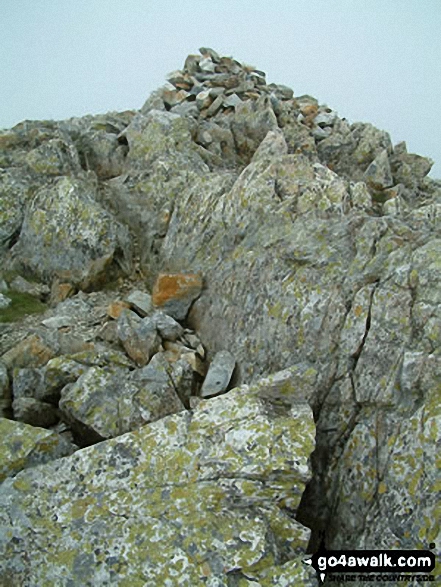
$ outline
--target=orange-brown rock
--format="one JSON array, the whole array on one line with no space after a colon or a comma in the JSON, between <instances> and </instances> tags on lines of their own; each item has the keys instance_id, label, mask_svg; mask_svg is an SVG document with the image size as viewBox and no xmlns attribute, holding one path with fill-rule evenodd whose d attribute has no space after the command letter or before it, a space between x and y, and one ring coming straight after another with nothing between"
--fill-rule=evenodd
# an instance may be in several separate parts
<instances>
[{"instance_id":1,"label":"orange-brown rock","mask_svg":"<svg viewBox=\"0 0 441 587\"><path fill-rule=\"evenodd\" d=\"M203 283L202 276L197 274L160 274L157 279L153 289L152 300L154 306L159 309L178 320L184 320L193 301L198 298L202 290Z\"/></svg>"}]
</instances>

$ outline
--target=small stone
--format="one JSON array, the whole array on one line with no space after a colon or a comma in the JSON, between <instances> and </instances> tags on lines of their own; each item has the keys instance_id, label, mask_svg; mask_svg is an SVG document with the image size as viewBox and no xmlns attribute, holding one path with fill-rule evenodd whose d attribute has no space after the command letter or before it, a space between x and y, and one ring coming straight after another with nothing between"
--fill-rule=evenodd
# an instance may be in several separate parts
<instances>
[{"instance_id":1,"label":"small stone","mask_svg":"<svg viewBox=\"0 0 441 587\"><path fill-rule=\"evenodd\" d=\"M64 327L73 326L75 323L75 318L71 316L53 316L42 321L42 323L46 328L55 329L59 329Z\"/></svg>"},{"instance_id":2,"label":"small stone","mask_svg":"<svg viewBox=\"0 0 441 587\"><path fill-rule=\"evenodd\" d=\"M224 99L222 95L219 95L209 107L206 112L207 117L210 117L215 115L219 111L223 104Z\"/></svg>"},{"instance_id":3,"label":"small stone","mask_svg":"<svg viewBox=\"0 0 441 587\"><path fill-rule=\"evenodd\" d=\"M188 90L192 87L194 82L192 78L188 75L180 71L174 71L167 76L167 81L177 88L179 89Z\"/></svg>"},{"instance_id":4,"label":"small stone","mask_svg":"<svg viewBox=\"0 0 441 587\"><path fill-rule=\"evenodd\" d=\"M239 104L243 102L242 101L239 96L235 93L234 93L229 96L225 97L223 100L223 105L225 108L230 107L237 108L235 107Z\"/></svg>"},{"instance_id":5,"label":"small stone","mask_svg":"<svg viewBox=\"0 0 441 587\"><path fill-rule=\"evenodd\" d=\"M100 329L97 334L97 338L111 344L118 342L117 325L116 321L109 321L103 325Z\"/></svg>"},{"instance_id":6,"label":"small stone","mask_svg":"<svg viewBox=\"0 0 441 587\"><path fill-rule=\"evenodd\" d=\"M214 62L215 63L219 63L221 59L218 53L212 49L210 48L204 47L200 47L199 51L203 57L208 58Z\"/></svg>"},{"instance_id":7,"label":"small stone","mask_svg":"<svg viewBox=\"0 0 441 587\"><path fill-rule=\"evenodd\" d=\"M150 317L142 319L133 312L129 310L125 310L120 316L118 320L117 327L118 336L128 355L138 366L142 367L148 364L152 356L159 351L161 341L158 335L155 324Z\"/></svg>"},{"instance_id":8,"label":"small stone","mask_svg":"<svg viewBox=\"0 0 441 587\"><path fill-rule=\"evenodd\" d=\"M195 102L184 101L171 108L172 112L180 116L185 117L198 118L199 114L199 109Z\"/></svg>"},{"instance_id":9,"label":"small stone","mask_svg":"<svg viewBox=\"0 0 441 587\"><path fill-rule=\"evenodd\" d=\"M273 92L274 92L276 96L282 100L291 100L293 97L293 90L290 88L284 85L280 84L269 84L269 89Z\"/></svg>"},{"instance_id":10,"label":"small stone","mask_svg":"<svg viewBox=\"0 0 441 587\"><path fill-rule=\"evenodd\" d=\"M212 95L211 97L210 91L205 90L197 94L196 99L196 104L200 111L201 110L209 107L213 100Z\"/></svg>"},{"instance_id":11,"label":"small stone","mask_svg":"<svg viewBox=\"0 0 441 587\"><path fill-rule=\"evenodd\" d=\"M230 382L235 366L235 358L229 351L224 350L215 354L215 355L209 367L208 372L201 389L201 397L206 398L219 394L226 391Z\"/></svg>"},{"instance_id":12,"label":"small stone","mask_svg":"<svg viewBox=\"0 0 441 587\"><path fill-rule=\"evenodd\" d=\"M9 289L8 286L8 285L4 279L0 278L0 292L5 292Z\"/></svg>"},{"instance_id":13,"label":"small stone","mask_svg":"<svg viewBox=\"0 0 441 587\"><path fill-rule=\"evenodd\" d=\"M332 127L337 119L337 113L329 109L324 110L326 111L320 111L315 118L314 122L318 126L322 128L327 127Z\"/></svg>"},{"instance_id":14,"label":"small stone","mask_svg":"<svg viewBox=\"0 0 441 587\"><path fill-rule=\"evenodd\" d=\"M265 73L256 70L248 74L248 78L252 81L257 85L266 85L266 80Z\"/></svg>"},{"instance_id":15,"label":"small stone","mask_svg":"<svg viewBox=\"0 0 441 587\"><path fill-rule=\"evenodd\" d=\"M200 61L199 66L202 72L209 73L215 72L215 65L211 59L212 58L206 57Z\"/></svg>"},{"instance_id":16,"label":"small stone","mask_svg":"<svg viewBox=\"0 0 441 587\"><path fill-rule=\"evenodd\" d=\"M197 353L193 352L187 353L182 353L182 360L186 361L191 367L193 371L202 377L205 377L207 373L207 367Z\"/></svg>"},{"instance_id":17,"label":"small stone","mask_svg":"<svg viewBox=\"0 0 441 587\"><path fill-rule=\"evenodd\" d=\"M150 294L137 290L129 295L126 300L135 311L143 317L148 316L152 311L152 299Z\"/></svg>"},{"instance_id":18,"label":"small stone","mask_svg":"<svg viewBox=\"0 0 441 587\"><path fill-rule=\"evenodd\" d=\"M160 274L157 279L153 291L152 300L154 307L164 312L177 320L184 320L193 301L198 298L201 293L203 284L202 277L196 274Z\"/></svg>"},{"instance_id":19,"label":"small stone","mask_svg":"<svg viewBox=\"0 0 441 587\"><path fill-rule=\"evenodd\" d=\"M162 95L163 100L165 105L170 108L182 102L190 95L187 91L183 90L176 90L173 86L173 89L164 89Z\"/></svg>"},{"instance_id":20,"label":"small stone","mask_svg":"<svg viewBox=\"0 0 441 587\"><path fill-rule=\"evenodd\" d=\"M8 297L1 293L0 294L0 310L3 309L7 308L12 302Z\"/></svg>"},{"instance_id":21,"label":"small stone","mask_svg":"<svg viewBox=\"0 0 441 587\"><path fill-rule=\"evenodd\" d=\"M130 308L130 304L127 302L119 300L118 300L114 302L113 302L108 306L107 311L107 315L111 318L117 320L119 317L123 311Z\"/></svg>"},{"instance_id":22,"label":"small stone","mask_svg":"<svg viewBox=\"0 0 441 587\"><path fill-rule=\"evenodd\" d=\"M153 321L162 339L173 342L182 336L184 331L183 327L170 316L162 312L155 312L152 317L152 321Z\"/></svg>"},{"instance_id":23,"label":"small stone","mask_svg":"<svg viewBox=\"0 0 441 587\"><path fill-rule=\"evenodd\" d=\"M199 63L201 59L202 58L198 55L188 55L185 61L184 68L185 71L192 75L198 72L199 68Z\"/></svg>"}]
</instances>

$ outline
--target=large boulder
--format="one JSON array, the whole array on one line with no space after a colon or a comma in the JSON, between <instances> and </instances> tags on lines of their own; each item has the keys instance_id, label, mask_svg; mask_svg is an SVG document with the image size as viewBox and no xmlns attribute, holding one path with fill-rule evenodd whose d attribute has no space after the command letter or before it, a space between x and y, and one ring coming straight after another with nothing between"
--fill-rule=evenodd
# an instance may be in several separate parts
<instances>
[{"instance_id":1,"label":"large boulder","mask_svg":"<svg viewBox=\"0 0 441 587\"><path fill-rule=\"evenodd\" d=\"M24 472L5 482L0 490L0 576L3 582L14 581L21 584L96 585L123 581L148 585L200 584L227 585L233 579L246 585L251 581L268 585L305 584L310 573L298 558L307 546L309 531L293 519L304 487L310 477L309 456L314 447L315 429L311 410L292 383L283 403L277 403L267 389L268 381L251 387L244 386L218 398L201 402L195 410L168 417L136 431L78 452L70 457ZM277 583L279 577L285 577L287 583ZM44 527L44 531L34 532L36 527Z\"/></svg>"},{"instance_id":2,"label":"large boulder","mask_svg":"<svg viewBox=\"0 0 441 587\"><path fill-rule=\"evenodd\" d=\"M129 272L131 265L131 240L127 229L100 206L94 198L96 189L90 181L65 177L39 190L26 212L19 239L12 251L12 265L47 281L59 276L83 289L93 288L107 279L114 278L122 272Z\"/></svg>"}]
</instances>

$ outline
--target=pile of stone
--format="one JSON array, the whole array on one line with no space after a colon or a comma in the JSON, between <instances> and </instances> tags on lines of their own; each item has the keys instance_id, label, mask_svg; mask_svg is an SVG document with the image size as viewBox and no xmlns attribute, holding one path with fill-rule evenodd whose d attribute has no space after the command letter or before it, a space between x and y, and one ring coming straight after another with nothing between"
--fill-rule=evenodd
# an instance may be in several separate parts
<instances>
[{"instance_id":1,"label":"pile of stone","mask_svg":"<svg viewBox=\"0 0 441 587\"><path fill-rule=\"evenodd\" d=\"M171 414L190 408L196 397L210 397L227 391L235 366L234 357L226 350L216 353L208 368L205 350L196 332L179 324L186 319L190 306L202 292L202 277L191 274L160 274L157 279L152 295L144 291L134 290L122 299L111 300L104 313L103 298L81 293L56 305L50 316L41 320L41 328L2 355L2 413L8 416L11 408L15 421L60 432L72 442L83 447L124 433ZM12 398L8 384L8 371L11 384ZM69 336L70 340L62 342L63 335ZM81 323L90 330L80 330ZM20 285L27 281L21 278Z\"/></svg>"}]
</instances>

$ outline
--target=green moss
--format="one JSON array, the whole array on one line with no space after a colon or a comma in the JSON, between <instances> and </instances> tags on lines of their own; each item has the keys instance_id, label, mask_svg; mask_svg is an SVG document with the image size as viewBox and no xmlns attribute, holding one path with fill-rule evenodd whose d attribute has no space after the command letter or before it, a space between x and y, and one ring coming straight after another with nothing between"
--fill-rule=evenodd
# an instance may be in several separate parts
<instances>
[{"instance_id":1,"label":"green moss","mask_svg":"<svg viewBox=\"0 0 441 587\"><path fill-rule=\"evenodd\" d=\"M25 316L31 314L37 314L42 313L47 309L46 305L36 298L30 295L31 294L17 292L13 290L8 290L7 296L12 302L8 307L0 310L0 323L10 322L14 322L19 320Z\"/></svg>"}]
</instances>

